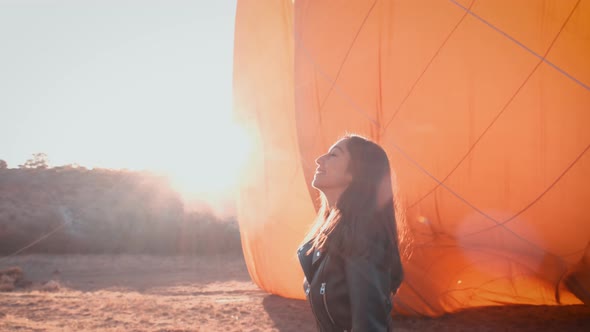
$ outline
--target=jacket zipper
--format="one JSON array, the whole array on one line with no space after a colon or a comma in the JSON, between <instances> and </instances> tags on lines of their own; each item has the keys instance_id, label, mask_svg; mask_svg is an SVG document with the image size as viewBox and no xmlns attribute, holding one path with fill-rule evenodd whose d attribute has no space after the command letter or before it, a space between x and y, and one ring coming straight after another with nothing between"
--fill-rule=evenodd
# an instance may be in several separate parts
<instances>
[{"instance_id":1,"label":"jacket zipper","mask_svg":"<svg viewBox=\"0 0 590 332\"><path fill-rule=\"evenodd\" d=\"M311 284L309 284L307 291L311 308L312 312L316 312L315 311L313 303L312 292ZM317 318L316 319L317 321ZM318 322L319 324L319 321Z\"/></svg>"},{"instance_id":2,"label":"jacket zipper","mask_svg":"<svg viewBox=\"0 0 590 332\"><path fill-rule=\"evenodd\" d=\"M322 295L324 307L327 314L332 324L332 325L336 325L336 324L329 311L328 308L327 302L325 289L326 287L326 282L324 282L321 284L320 293Z\"/></svg>"},{"instance_id":3,"label":"jacket zipper","mask_svg":"<svg viewBox=\"0 0 590 332\"><path fill-rule=\"evenodd\" d=\"M314 307L312 295L313 291L311 281L308 281L309 285L308 290L309 300L312 311L312 312L316 312ZM325 266L325 262L321 262L321 271L316 272L319 273L323 273L324 268ZM316 317L316 320L322 328L323 330L323 325L320 319Z\"/></svg>"}]
</instances>

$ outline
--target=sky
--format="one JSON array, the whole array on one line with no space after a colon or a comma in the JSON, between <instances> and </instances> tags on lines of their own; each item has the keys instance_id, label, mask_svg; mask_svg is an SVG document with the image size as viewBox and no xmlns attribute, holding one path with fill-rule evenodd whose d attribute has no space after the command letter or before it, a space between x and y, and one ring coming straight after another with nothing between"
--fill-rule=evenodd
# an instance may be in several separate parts
<instances>
[{"instance_id":1,"label":"sky","mask_svg":"<svg viewBox=\"0 0 590 332\"><path fill-rule=\"evenodd\" d=\"M211 181L211 174L235 177L236 166L221 156L246 151L230 141L244 141L241 127L232 120L232 76L233 40L236 0L153 1L107 0L0 0L0 159L7 161L9 168L15 168L37 152L47 153L51 167L74 163L88 167L123 168L137 170L144 169L167 172L188 186L220 190L232 182L220 183L215 189Z\"/></svg>"}]
</instances>

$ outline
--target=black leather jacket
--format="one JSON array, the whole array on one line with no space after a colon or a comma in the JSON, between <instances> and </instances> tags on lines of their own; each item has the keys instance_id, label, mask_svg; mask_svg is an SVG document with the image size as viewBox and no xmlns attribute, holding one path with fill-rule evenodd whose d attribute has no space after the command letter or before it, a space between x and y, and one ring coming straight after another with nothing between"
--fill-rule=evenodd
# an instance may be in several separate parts
<instances>
[{"instance_id":1,"label":"black leather jacket","mask_svg":"<svg viewBox=\"0 0 590 332\"><path fill-rule=\"evenodd\" d=\"M391 292L395 293L400 284L403 277L403 271L399 259L399 255L392 255L385 239L376 239L366 254L346 257L341 254L332 252L321 253L317 250L306 256L306 252L312 247L311 241L300 247L297 252L299 260L305 275L304 289L317 323L318 330L323 332L340 331L369 332L376 331L392 331L392 326L391 309L392 311Z\"/></svg>"}]
</instances>

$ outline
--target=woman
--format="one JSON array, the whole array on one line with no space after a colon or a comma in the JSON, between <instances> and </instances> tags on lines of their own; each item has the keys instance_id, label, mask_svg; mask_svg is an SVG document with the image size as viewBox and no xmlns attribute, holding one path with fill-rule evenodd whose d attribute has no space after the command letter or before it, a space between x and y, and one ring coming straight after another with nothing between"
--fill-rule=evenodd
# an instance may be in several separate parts
<instances>
[{"instance_id":1,"label":"woman","mask_svg":"<svg viewBox=\"0 0 590 332\"><path fill-rule=\"evenodd\" d=\"M399 251L389 162L385 151L377 144L357 135L347 135L332 146L327 153L316 160L318 167L311 185L320 191L321 205L315 224L298 250L298 256L305 275L304 288L320 331L392 331L391 311L392 307L390 295L396 291L402 281L403 275Z\"/></svg>"}]
</instances>

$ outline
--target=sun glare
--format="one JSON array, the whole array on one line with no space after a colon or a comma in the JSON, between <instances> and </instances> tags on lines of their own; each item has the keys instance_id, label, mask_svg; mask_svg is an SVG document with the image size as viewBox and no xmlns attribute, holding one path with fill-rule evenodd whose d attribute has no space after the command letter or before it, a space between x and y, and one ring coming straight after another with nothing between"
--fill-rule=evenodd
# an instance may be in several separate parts
<instances>
[{"instance_id":1,"label":"sun glare","mask_svg":"<svg viewBox=\"0 0 590 332\"><path fill-rule=\"evenodd\" d=\"M196 197L211 198L224 195L235 191L246 160L253 148L253 139L244 127L233 121L222 121L224 122L211 123L207 131L195 134L183 149L179 150L175 160L170 160L170 164L165 171L170 178L174 187L186 196Z\"/></svg>"}]
</instances>

